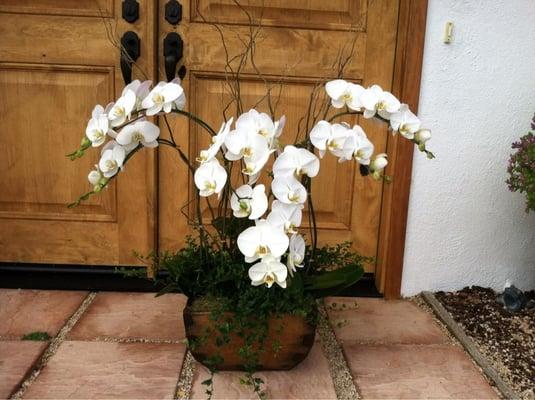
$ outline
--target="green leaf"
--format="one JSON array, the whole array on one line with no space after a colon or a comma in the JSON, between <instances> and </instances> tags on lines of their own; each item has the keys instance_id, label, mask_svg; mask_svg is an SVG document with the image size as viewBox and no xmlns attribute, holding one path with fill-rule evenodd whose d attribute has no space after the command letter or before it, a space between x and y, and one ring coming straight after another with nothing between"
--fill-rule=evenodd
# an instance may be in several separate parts
<instances>
[{"instance_id":1,"label":"green leaf","mask_svg":"<svg viewBox=\"0 0 535 400\"><path fill-rule=\"evenodd\" d=\"M364 268L360 265L350 265L335 270L324 272L320 274L304 278L304 284L305 290L311 293L315 297L320 297L331 296L352 285L364 276Z\"/></svg>"}]
</instances>

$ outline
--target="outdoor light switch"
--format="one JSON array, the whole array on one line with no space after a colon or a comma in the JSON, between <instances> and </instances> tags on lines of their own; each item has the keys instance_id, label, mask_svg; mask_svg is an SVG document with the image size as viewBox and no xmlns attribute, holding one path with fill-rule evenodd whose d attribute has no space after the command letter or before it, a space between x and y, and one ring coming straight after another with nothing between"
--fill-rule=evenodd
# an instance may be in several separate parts
<instances>
[{"instance_id":1,"label":"outdoor light switch","mask_svg":"<svg viewBox=\"0 0 535 400\"><path fill-rule=\"evenodd\" d=\"M445 26L444 33L444 38L443 40L445 44L451 44L451 43L453 40L453 22L449 21L447 21Z\"/></svg>"}]
</instances>

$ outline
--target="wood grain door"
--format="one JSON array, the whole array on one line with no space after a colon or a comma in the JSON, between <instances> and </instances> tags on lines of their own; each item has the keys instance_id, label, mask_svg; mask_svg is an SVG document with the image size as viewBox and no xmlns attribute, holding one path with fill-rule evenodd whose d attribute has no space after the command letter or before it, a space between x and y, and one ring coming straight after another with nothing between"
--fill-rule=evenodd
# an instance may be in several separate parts
<instances>
[{"instance_id":1,"label":"wood grain door","mask_svg":"<svg viewBox=\"0 0 535 400\"><path fill-rule=\"evenodd\" d=\"M155 5L148 1L140 1L140 18L132 25L121 19L121 0L1 0L0 6L0 157L0 261L64 264L98 264L111 265L136 263L132 250L147 251L155 246L155 158L149 151L129 163L121 178L102 194L74 209L65 206L88 188L87 173L98 160L98 151L90 151L83 159L72 162L64 156L78 147L94 105L99 103L104 105L120 94L124 85L119 63L120 50L109 39L119 37L127 30L135 31L141 39L141 56L138 62L141 68L152 74L155 59L154 36Z\"/></svg>"},{"instance_id":2,"label":"wood grain door","mask_svg":"<svg viewBox=\"0 0 535 400\"><path fill-rule=\"evenodd\" d=\"M160 26L159 43L169 32L177 31L184 40L185 50L184 63L188 71L185 81L189 111L204 118L214 127L218 128L223 120L222 110L228 101L229 95L225 85L226 53L221 41L222 32L226 41L226 49L231 59L243 51L243 41L249 32L247 13L257 21L261 18L263 29L257 40L255 65L249 62L241 70L241 96L248 107L252 106L266 93L266 83L257 77L256 68L264 74L268 83L284 82L276 112L278 118L285 113L287 120L283 135L287 143L293 140L298 130L299 121L309 105L310 93L319 78L337 78L336 60L352 48L353 56L345 68L345 78L365 85L378 84L388 91L392 89L395 55L399 0L292 0L242 0L239 7L234 0L182 0L184 19L175 27L164 21L164 4L160 4L159 15ZM357 163L338 164L335 158L327 155L323 160L319 177L313 179L313 194L320 232L320 240L324 243L337 243L350 240L361 254L374 256L378 254L379 233L383 184L359 176ZM159 158L159 244L162 249L179 248L190 229L180 211L193 197L193 187L186 168L181 164L177 156L162 149ZM182 119L174 119L172 125L180 144L193 158L207 143L202 130ZM386 127L370 121L358 121L375 144L377 153L386 151L388 137ZM221 32L214 28L213 23L224 24ZM374 272L376 266L368 266L368 272ZM265 102L258 107L267 112ZM160 56L160 69L163 69L163 61ZM357 120L345 119L351 124Z\"/></svg>"}]
</instances>

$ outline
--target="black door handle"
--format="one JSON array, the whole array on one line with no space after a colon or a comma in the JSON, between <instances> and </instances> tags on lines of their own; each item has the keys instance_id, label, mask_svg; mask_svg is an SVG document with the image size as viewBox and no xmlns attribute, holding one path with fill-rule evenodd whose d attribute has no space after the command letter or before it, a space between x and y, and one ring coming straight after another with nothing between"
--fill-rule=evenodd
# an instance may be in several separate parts
<instances>
[{"instance_id":1,"label":"black door handle","mask_svg":"<svg viewBox=\"0 0 535 400\"><path fill-rule=\"evenodd\" d=\"M165 70L167 81L171 81L175 78L176 74L177 66L183 56L183 48L184 46L182 38L175 32L171 32L164 37L163 48L163 52L165 60ZM185 69L181 67L181 71L183 70L185 75Z\"/></svg>"},{"instance_id":2,"label":"black door handle","mask_svg":"<svg viewBox=\"0 0 535 400\"><path fill-rule=\"evenodd\" d=\"M138 36L135 32L131 31L126 31L123 35L121 39L121 55L120 62L123 78L125 85L130 83L132 80L132 64L139 58L140 54L140 40Z\"/></svg>"}]
</instances>

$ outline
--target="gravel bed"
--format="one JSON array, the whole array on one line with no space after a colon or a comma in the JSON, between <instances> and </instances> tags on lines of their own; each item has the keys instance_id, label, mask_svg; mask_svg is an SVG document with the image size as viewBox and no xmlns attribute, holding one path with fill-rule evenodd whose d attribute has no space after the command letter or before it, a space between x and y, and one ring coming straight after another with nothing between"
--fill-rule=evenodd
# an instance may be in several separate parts
<instances>
[{"instance_id":1,"label":"gravel bed","mask_svg":"<svg viewBox=\"0 0 535 400\"><path fill-rule=\"evenodd\" d=\"M535 399L535 308L525 309L515 313L511 313L495 300L497 295L492 289L477 287L471 287L455 292L437 292L435 296L464 330L467 335L473 339L480 351L493 365L502 377L522 399ZM535 299L535 290L525 294L531 299Z\"/></svg>"}]
</instances>

